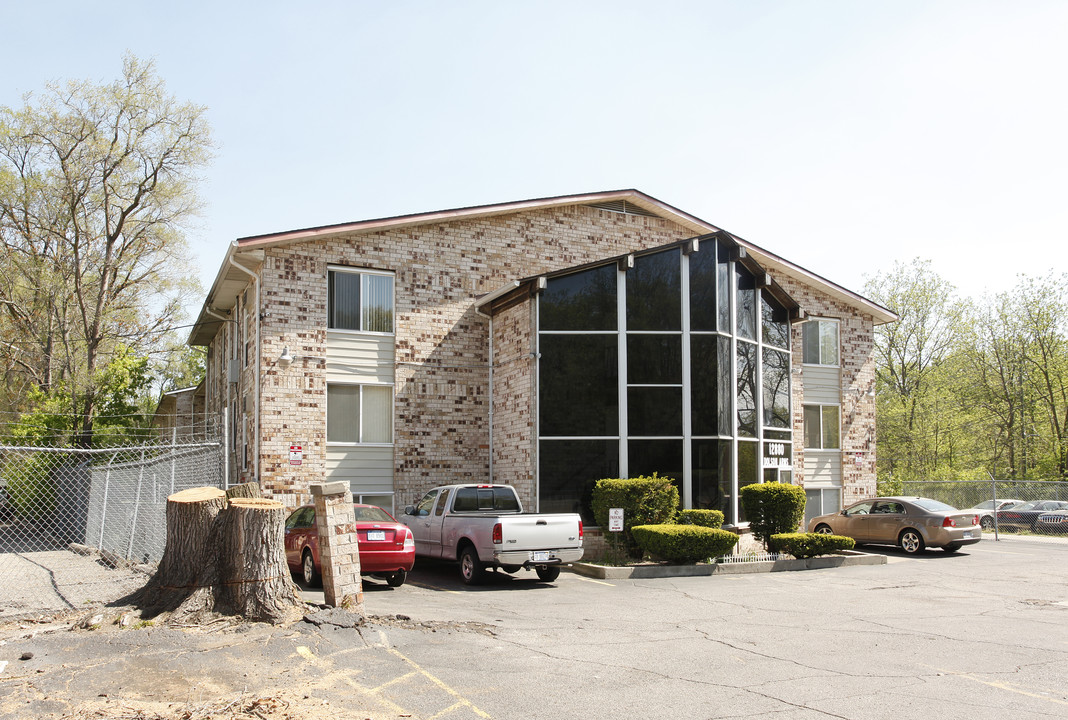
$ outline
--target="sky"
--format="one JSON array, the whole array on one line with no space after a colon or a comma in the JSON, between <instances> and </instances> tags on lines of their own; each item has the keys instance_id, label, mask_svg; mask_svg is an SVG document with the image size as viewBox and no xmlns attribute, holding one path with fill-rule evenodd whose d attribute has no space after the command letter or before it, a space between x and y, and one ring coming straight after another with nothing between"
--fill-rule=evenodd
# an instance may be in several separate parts
<instances>
[{"instance_id":1,"label":"sky","mask_svg":"<svg viewBox=\"0 0 1068 720\"><path fill-rule=\"evenodd\" d=\"M206 209L188 235L205 290L213 283L229 243L240 237L329 224L550 196L635 188L860 293L866 280L920 257L968 298L1012 290L1021 276L1068 272L1068 41L1068 2L1033 0L819 0L487 2L199 2L8 2L0 54L0 105L22 106L22 95L54 80L85 79L107 84L121 75L123 52L153 60L171 94L207 107L217 149L200 187Z\"/></svg>"}]
</instances>

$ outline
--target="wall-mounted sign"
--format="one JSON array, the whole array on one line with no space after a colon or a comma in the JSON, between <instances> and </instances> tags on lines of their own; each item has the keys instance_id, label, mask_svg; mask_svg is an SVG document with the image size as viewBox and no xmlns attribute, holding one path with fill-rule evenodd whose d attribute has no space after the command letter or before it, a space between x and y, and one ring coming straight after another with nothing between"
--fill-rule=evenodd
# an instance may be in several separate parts
<instances>
[{"instance_id":1,"label":"wall-mounted sign","mask_svg":"<svg viewBox=\"0 0 1068 720\"><path fill-rule=\"evenodd\" d=\"M762 460L762 468L788 468L792 467L792 462L789 444L784 442L770 442L766 441L764 444L764 450Z\"/></svg>"},{"instance_id":2,"label":"wall-mounted sign","mask_svg":"<svg viewBox=\"0 0 1068 720\"><path fill-rule=\"evenodd\" d=\"M302 445L291 445L289 448L289 464L293 466L298 466L302 465Z\"/></svg>"}]
</instances>

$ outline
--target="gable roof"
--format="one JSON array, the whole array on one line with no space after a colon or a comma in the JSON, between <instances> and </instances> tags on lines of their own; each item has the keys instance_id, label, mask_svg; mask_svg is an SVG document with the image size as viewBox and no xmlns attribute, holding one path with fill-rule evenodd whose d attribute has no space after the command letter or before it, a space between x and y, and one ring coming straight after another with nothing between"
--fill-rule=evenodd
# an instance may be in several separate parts
<instances>
[{"instance_id":1,"label":"gable roof","mask_svg":"<svg viewBox=\"0 0 1068 720\"><path fill-rule=\"evenodd\" d=\"M371 233L386 230L482 218L571 205L601 205L621 202L633 205L647 213L673 222L692 231L695 236L718 232L720 228L635 189L609 191L550 197L342 223L239 238L231 243L215 281L208 293L188 342L192 345L207 345L226 319L224 315L236 305L237 297L247 285L254 269L264 260L266 248L349 234ZM732 234L732 238L766 269L788 275L872 316L876 325L898 320L898 316L887 308L740 238Z\"/></svg>"}]
</instances>

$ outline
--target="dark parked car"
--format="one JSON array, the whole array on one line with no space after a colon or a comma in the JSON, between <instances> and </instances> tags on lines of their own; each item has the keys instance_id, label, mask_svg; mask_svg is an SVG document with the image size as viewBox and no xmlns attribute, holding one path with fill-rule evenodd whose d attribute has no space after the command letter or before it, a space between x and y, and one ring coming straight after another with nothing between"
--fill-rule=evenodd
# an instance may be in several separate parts
<instances>
[{"instance_id":1,"label":"dark parked car","mask_svg":"<svg viewBox=\"0 0 1068 720\"><path fill-rule=\"evenodd\" d=\"M384 579L392 587L402 586L415 561L415 542L411 531L404 525L398 522L386 511L376 506L360 504L354 505L361 574ZM314 505L306 505L295 510L286 521L284 542L287 562L292 572L299 575L307 585L316 585L322 580Z\"/></svg>"},{"instance_id":2,"label":"dark parked car","mask_svg":"<svg viewBox=\"0 0 1068 720\"><path fill-rule=\"evenodd\" d=\"M1036 532L1049 534L1058 533L1068 533L1068 509L1045 512L1039 515L1035 528Z\"/></svg>"},{"instance_id":3,"label":"dark parked car","mask_svg":"<svg viewBox=\"0 0 1068 720\"><path fill-rule=\"evenodd\" d=\"M840 512L813 518L808 527L810 532L840 535L853 538L857 544L879 544L896 545L906 552L912 554L922 552L925 547L939 547L948 552L955 552L965 545L979 542L982 536L979 516L972 511L962 511L935 500L919 497L885 497L866 500L853 504Z\"/></svg>"},{"instance_id":4,"label":"dark parked car","mask_svg":"<svg viewBox=\"0 0 1068 720\"><path fill-rule=\"evenodd\" d=\"M1068 509L1068 501L1044 500L1025 503L1003 512L999 512L999 528L1018 531L1026 530L1035 531L1039 516L1050 511Z\"/></svg>"}]
</instances>

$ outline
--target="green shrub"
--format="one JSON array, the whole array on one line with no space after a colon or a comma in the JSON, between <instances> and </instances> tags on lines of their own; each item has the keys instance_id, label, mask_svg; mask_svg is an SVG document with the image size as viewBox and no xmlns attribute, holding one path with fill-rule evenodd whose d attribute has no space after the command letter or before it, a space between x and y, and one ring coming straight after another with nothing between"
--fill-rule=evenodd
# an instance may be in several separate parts
<instances>
[{"instance_id":1,"label":"green shrub","mask_svg":"<svg viewBox=\"0 0 1068 720\"><path fill-rule=\"evenodd\" d=\"M738 542L738 536L728 531L696 525L640 525L632 528L633 535L640 548L652 555L672 562L683 563L691 563L708 560L729 553Z\"/></svg>"},{"instance_id":2,"label":"green shrub","mask_svg":"<svg viewBox=\"0 0 1068 720\"><path fill-rule=\"evenodd\" d=\"M769 540L769 548L776 552L786 552L799 559L808 558L829 554L837 551L853 549L855 543L852 538L841 536L817 533L779 533L771 536Z\"/></svg>"},{"instance_id":3,"label":"green shrub","mask_svg":"<svg viewBox=\"0 0 1068 720\"><path fill-rule=\"evenodd\" d=\"M745 486L740 490L742 506L752 532L755 538L766 543L768 538L774 534L797 532L803 519L806 500L805 490L799 485L776 483L764 483Z\"/></svg>"},{"instance_id":4,"label":"green shrub","mask_svg":"<svg viewBox=\"0 0 1068 720\"><path fill-rule=\"evenodd\" d=\"M678 512L677 523L681 525L693 525L714 528L721 528L724 520L724 515L720 510L704 509L683 509Z\"/></svg>"},{"instance_id":5,"label":"green shrub","mask_svg":"<svg viewBox=\"0 0 1068 720\"><path fill-rule=\"evenodd\" d=\"M655 475L651 477L640 477L625 479L604 479L597 481L592 494L592 508L595 522L605 533L607 539L610 543L623 545L628 555L633 558L641 558L641 549L631 534L631 528L637 525L645 525L669 523L674 519L679 503L679 494L673 480ZM610 508L622 508L624 512L624 521L622 533L608 531L609 523L609 512Z\"/></svg>"}]
</instances>

